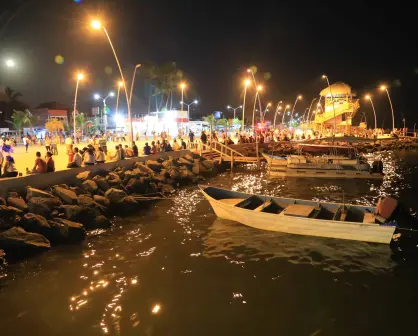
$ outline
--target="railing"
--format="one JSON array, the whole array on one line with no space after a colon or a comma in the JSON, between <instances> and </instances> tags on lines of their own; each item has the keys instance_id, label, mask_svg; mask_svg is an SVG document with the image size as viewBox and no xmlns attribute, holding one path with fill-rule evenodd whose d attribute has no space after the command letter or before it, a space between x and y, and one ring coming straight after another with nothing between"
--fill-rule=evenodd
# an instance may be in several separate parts
<instances>
[{"instance_id":1,"label":"railing","mask_svg":"<svg viewBox=\"0 0 418 336\"><path fill-rule=\"evenodd\" d=\"M216 141L208 141L208 143L206 144L201 143L201 150L207 150L214 151L220 153L221 157L221 159L223 155L227 157L231 157L233 156L237 157L241 156L243 157L245 156L241 153L233 149L228 146Z\"/></svg>"}]
</instances>

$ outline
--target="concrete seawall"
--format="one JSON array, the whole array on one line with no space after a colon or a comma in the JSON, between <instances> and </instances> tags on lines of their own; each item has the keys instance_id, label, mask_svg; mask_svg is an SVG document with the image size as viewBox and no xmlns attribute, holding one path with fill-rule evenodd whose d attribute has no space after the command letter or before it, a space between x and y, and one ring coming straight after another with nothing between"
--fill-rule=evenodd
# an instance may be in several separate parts
<instances>
[{"instance_id":1,"label":"concrete seawall","mask_svg":"<svg viewBox=\"0 0 418 336\"><path fill-rule=\"evenodd\" d=\"M27 185L39 189L45 189L53 185L60 184L70 184L76 182L76 175L85 171L91 171L95 172L103 170L111 170L117 167L131 167L136 162L143 162L149 160L155 160L159 158L168 159L169 157L176 158L181 157L190 152L189 150L183 150L179 151L175 151L140 157L127 159L119 161L114 161L92 166L62 170L53 173L39 174L13 178L4 179L0 179L0 197L6 197L8 191L16 191L25 194Z\"/></svg>"}]
</instances>

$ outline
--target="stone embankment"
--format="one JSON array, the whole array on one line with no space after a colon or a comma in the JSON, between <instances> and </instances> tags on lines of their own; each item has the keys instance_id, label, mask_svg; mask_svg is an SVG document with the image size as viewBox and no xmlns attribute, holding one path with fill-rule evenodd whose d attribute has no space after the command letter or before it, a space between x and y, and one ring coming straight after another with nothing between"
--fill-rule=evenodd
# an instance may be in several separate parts
<instances>
[{"instance_id":1,"label":"stone embankment","mask_svg":"<svg viewBox=\"0 0 418 336\"><path fill-rule=\"evenodd\" d=\"M104 229L111 227L114 214L131 214L139 209L141 201L141 195L158 193L167 194L174 192L176 187L188 184L195 184L203 179L202 175L215 172L216 168L213 161L205 160L197 155L188 153L182 157L133 162L131 167L118 167L112 170L93 171L85 171L77 175L77 182L72 185L61 184L52 186L44 190L28 187L25 193L9 192L6 198L0 198L0 266L5 263L5 253L12 257L19 257L29 255L35 252L47 250L56 244L75 243L84 240L89 230Z\"/></svg>"}]
</instances>

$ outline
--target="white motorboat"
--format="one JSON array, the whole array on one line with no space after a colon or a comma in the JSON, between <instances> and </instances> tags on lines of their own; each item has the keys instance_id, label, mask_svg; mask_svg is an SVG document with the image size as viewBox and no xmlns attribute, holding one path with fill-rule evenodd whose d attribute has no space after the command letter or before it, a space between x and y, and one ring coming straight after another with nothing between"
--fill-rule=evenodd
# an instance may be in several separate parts
<instances>
[{"instance_id":1,"label":"white motorboat","mask_svg":"<svg viewBox=\"0 0 418 336\"><path fill-rule=\"evenodd\" d=\"M247 194L210 186L200 186L201 191L212 207L217 216L224 219L235 221L248 226L259 229L295 234L342 239L389 244L392 238L396 227L391 221L390 225L385 223L385 219L376 214L376 207L371 207L333 203L318 202L306 200Z\"/></svg>"}]
</instances>

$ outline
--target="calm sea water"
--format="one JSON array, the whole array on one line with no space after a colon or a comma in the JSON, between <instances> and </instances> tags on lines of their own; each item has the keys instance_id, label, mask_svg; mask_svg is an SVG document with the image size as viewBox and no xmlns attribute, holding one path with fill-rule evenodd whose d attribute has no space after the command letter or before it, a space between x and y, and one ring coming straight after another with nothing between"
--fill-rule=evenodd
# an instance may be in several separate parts
<instances>
[{"instance_id":1,"label":"calm sea water","mask_svg":"<svg viewBox=\"0 0 418 336\"><path fill-rule=\"evenodd\" d=\"M382 245L290 235L257 230L232 222L217 219L207 202L195 187L179 190L174 199L152 204L138 215L122 219L111 230L95 232L80 246L59 246L47 253L10 265L0 273L0 335L183 335L418 335L416 318L418 311L418 263L411 261L393 259L389 247ZM341 201L343 188L346 202L357 204L372 204L380 195L397 195L412 211L417 211L416 192L418 185L418 153L397 152L383 155L387 175L382 183L375 182L314 179L294 179L266 181L263 173L250 166L239 169L234 174L224 173L206 181L211 184L248 192L311 199Z\"/></svg>"}]
</instances>

